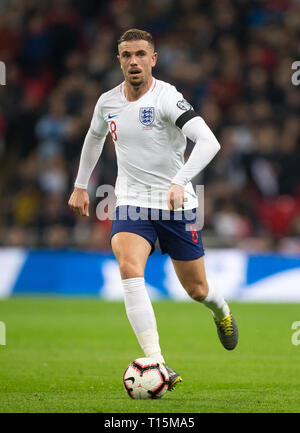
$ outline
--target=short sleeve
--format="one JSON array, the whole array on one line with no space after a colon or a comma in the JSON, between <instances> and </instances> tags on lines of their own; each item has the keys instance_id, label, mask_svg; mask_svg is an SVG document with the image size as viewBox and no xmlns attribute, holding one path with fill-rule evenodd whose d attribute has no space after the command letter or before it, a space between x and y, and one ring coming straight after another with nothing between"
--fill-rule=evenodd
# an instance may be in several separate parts
<instances>
[{"instance_id":1,"label":"short sleeve","mask_svg":"<svg viewBox=\"0 0 300 433\"><path fill-rule=\"evenodd\" d=\"M103 102L102 98L100 97L95 107L90 127L90 130L91 134L98 138L101 138L106 136L109 128L107 123L104 119L102 113L101 105Z\"/></svg>"},{"instance_id":2,"label":"short sleeve","mask_svg":"<svg viewBox=\"0 0 300 433\"><path fill-rule=\"evenodd\" d=\"M190 103L184 99L183 95L179 92L178 92L174 86L172 86L163 96L161 105L163 117L171 123L174 124L180 128L182 128L187 121L195 117L198 117Z\"/></svg>"}]
</instances>

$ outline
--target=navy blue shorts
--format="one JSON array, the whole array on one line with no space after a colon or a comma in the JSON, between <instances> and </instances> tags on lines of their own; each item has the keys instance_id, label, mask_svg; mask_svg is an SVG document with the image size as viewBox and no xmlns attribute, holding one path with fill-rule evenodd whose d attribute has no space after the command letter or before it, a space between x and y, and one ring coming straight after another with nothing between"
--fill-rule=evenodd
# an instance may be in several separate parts
<instances>
[{"instance_id":1,"label":"navy blue shorts","mask_svg":"<svg viewBox=\"0 0 300 433\"><path fill-rule=\"evenodd\" d=\"M110 239L117 233L122 232L128 232L138 234L147 240L151 246L151 255L154 251L157 238L158 238L162 254L168 253L170 257L176 260L194 260L203 256L204 252L201 236L196 223L196 209L181 211L166 211L155 209L143 208L132 206L127 206L119 206L115 209Z\"/></svg>"}]
</instances>

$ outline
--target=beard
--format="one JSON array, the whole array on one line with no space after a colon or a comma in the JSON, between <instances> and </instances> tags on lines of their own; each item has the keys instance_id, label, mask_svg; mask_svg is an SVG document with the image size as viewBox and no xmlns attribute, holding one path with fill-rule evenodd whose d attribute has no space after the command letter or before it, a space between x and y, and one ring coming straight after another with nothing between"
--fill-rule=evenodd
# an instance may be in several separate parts
<instances>
[{"instance_id":1,"label":"beard","mask_svg":"<svg viewBox=\"0 0 300 433\"><path fill-rule=\"evenodd\" d=\"M139 76L135 77L130 76L130 73L128 79L130 80L128 80L131 86L135 87L139 87L140 86L144 83L144 80L143 76Z\"/></svg>"}]
</instances>

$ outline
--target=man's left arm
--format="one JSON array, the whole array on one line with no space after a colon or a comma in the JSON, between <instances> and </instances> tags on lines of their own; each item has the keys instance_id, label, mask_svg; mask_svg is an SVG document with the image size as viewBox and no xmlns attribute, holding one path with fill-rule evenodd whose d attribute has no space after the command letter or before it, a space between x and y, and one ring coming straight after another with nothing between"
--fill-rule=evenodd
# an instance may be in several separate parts
<instances>
[{"instance_id":1,"label":"man's left arm","mask_svg":"<svg viewBox=\"0 0 300 433\"><path fill-rule=\"evenodd\" d=\"M181 126L182 131L195 145L187 161L174 177L168 192L167 199L170 209L173 210L182 206L184 209L184 188L188 183L208 165L220 149L220 145L213 133L202 118L193 112L193 117Z\"/></svg>"}]
</instances>

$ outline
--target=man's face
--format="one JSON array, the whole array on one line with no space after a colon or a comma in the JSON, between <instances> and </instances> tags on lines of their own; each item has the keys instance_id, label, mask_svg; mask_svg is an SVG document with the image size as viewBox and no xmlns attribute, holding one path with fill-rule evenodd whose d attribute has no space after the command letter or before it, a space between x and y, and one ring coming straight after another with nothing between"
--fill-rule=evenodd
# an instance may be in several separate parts
<instances>
[{"instance_id":1,"label":"man's face","mask_svg":"<svg viewBox=\"0 0 300 433\"><path fill-rule=\"evenodd\" d=\"M133 41L125 41L119 44L119 52L118 59L119 59L125 80L132 86L137 87L147 82L152 73L152 68L156 63L157 55L154 51L152 46L146 40L135 40Z\"/></svg>"}]
</instances>

